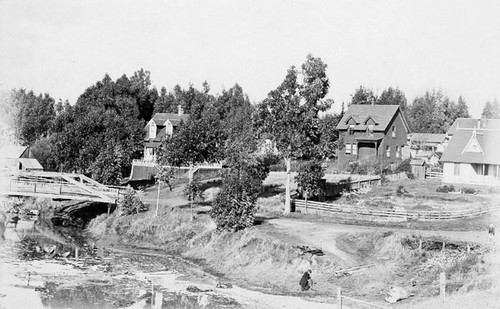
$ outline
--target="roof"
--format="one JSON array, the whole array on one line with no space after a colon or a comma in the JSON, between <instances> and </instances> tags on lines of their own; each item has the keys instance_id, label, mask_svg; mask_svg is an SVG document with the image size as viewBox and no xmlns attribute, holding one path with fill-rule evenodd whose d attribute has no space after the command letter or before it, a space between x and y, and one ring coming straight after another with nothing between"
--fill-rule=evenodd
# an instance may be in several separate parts
<instances>
[{"instance_id":1,"label":"roof","mask_svg":"<svg viewBox=\"0 0 500 309\"><path fill-rule=\"evenodd\" d=\"M10 145L4 147L0 149L0 158L7 158L11 159L16 158L20 158L27 149L29 147L25 146L16 146Z\"/></svg>"},{"instance_id":2,"label":"roof","mask_svg":"<svg viewBox=\"0 0 500 309\"><path fill-rule=\"evenodd\" d=\"M153 117L152 119L157 126L164 126L167 119L168 121L169 119L173 126L175 126L179 125L181 120L185 122L189 119L190 115L188 114L184 114L180 115L176 113L156 113ZM145 129L148 126L146 125Z\"/></svg>"},{"instance_id":3,"label":"roof","mask_svg":"<svg viewBox=\"0 0 500 309\"><path fill-rule=\"evenodd\" d=\"M399 105L371 105L351 104L336 127L339 130L347 130L349 127L348 121L353 120L356 122L354 129L363 131L367 129L367 122L371 119L376 123L373 127L373 131L385 132L387 128L399 111L407 130L409 133L409 128L404 116L400 111Z\"/></svg>"},{"instance_id":4,"label":"roof","mask_svg":"<svg viewBox=\"0 0 500 309\"><path fill-rule=\"evenodd\" d=\"M432 151L422 151L418 152L415 156L415 157L420 158L429 158L433 156L438 156L437 154Z\"/></svg>"},{"instance_id":5,"label":"roof","mask_svg":"<svg viewBox=\"0 0 500 309\"><path fill-rule=\"evenodd\" d=\"M444 162L465 163L492 164L500 164L500 157L497 152L500 148L500 130L480 130L460 128L455 131L453 136L443 154L440 161ZM467 146L471 144L471 139L475 143L479 144L480 151L465 151Z\"/></svg>"},{"instance_id":6,"label":"roof","mask_svg":"<svg viewBox=\"0 0 500 309\"><path fill-rule=\"evenodd\" d=\"M43 170L43 168L42 166L36 159L32 158L21 158L20 157L19 162L23 165L24 169L28 169L32 170L36 169L37 170Z\"/></svg>"},{"instance_id":7,"label":"roof","mask_svg":"<svg viewBox=\"0 0 500 309\"><path fill-rule=\"evenodd\" d=\"M425 161L421 159L413 159L410 161L410 165L422 166L425 165Z\"/></svg>"},{"instance_id":8,"label":"roof","mask_svg":"<svg viewBox=\"0 0 500 309\"><path fill-rule=\"evenodd\" d=\"M467 128L471 129L475 127L477 128L492 129L500 129L500 119L489 119L467 118L457 118L447 132L448 135L453 135L457 128Z\"/></svg>"},{"instance_id":9,"label":"roof","mask_svg":"<svg viewBox=\"0 0 500 309\"><path fill-rule=\"evenodd\" d=\"M411 142L422 143L440 143L444 141L446 134L441 134L421 133L410 133L409 136Z\"/></svg>"}]
</instances>

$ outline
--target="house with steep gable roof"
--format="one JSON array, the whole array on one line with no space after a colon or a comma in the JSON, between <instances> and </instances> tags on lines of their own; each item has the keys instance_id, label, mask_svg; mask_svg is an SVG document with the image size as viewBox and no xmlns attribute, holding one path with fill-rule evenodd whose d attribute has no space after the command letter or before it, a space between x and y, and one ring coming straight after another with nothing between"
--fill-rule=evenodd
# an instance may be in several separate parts
<instances>
[{"instance_id":1,"label":"house with steep gable roof","mask_svg":"<svg viewBox=\"0 0 500 309\"><path fill-rule=\"evenodd\" d=\"M460 127L460 125L456 126L451 139L440 160L443 164L443 182L451 184L490 186L500 187L500 155L497 154L500 147L500 119L474 119L475 126L471 128L467 126Z\"/></svg>"},{"instance_id":2,"label":"house with steep gable roof","mask_svg":"<svg viewBox=\"0 0 500 309\"><path fill-rule=\"evenodd\" d=\"M24 171L43 170L43 168L39 162L34 158L30 147L25 146L8 145L0 148L0 171Z\"/></svg>"},{"instance_id":3,"label":"house with steep gable roof","mask_svg":"<svg viewBox=\"0 0 500 309\"><path fill-rule=\"evenodd\" d=\"M349 107L336 127L343 144L339 146L338 158L341 165L355 161L373 161L379 159L389 162L395 162L402 159L404 153L407 146L407 135L410 131L407 121L399 106L400 105L350 105Z\"/></svg>"},{"instance_id":4,"label":"house with steep gable roof","mask_svg":"<svg viewBox=\"0 0 500 309\"><path fill-rule=\"evenodd\" d=\"M152 162L156 162L157 149L163 140L167 138L167 136L172 136L178 129L182 122L187 122L189 118L190 114L184 114L181 106L179 104L178 109L178 113L156 113L150 121L145 126L143 130L146 132L144 139L144 161Z\"/></svg>"}]
</instances>

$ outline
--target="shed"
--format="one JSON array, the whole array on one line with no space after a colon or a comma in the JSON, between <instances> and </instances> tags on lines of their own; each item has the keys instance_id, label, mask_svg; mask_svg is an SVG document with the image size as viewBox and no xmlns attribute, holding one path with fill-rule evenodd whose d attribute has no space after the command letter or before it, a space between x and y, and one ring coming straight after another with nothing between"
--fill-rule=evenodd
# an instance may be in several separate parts
<instances>
[{"instance_id":1,"label":"shed","mask_svg":"<svg viewBox=\"0 0 500 309\"><path fill-rule=\"evenodd\" d=\"M42 166L36 159L32 158L19 158L19 169L25 171L34 171L38 170L39 171L43 171L43 167Z\"/></svg>"},{"instance_id":2,"label":"shed","mask_svg":"<svg viewBox=\"0 0 500 309\"><path fill-rule=\"evenodd\" d=\"M426 165L425 161L421 159L412 159L410 162L411 170L415 177L415 179L421 180L425 179L425 175Z\"/></svg>"}]
</instances>

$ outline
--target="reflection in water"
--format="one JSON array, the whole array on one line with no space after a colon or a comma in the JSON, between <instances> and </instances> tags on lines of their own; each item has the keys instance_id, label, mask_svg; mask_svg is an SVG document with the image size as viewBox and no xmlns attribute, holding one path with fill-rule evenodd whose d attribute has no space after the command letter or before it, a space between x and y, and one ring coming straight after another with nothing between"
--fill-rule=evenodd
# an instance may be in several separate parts
<instances>
[{"instance_id":1,"label":"reflection in water","mask_svg":"<svg viewBox=\"0 0 500 309\"><path fill-rule=\"evenodd\" d=\"M186 269L190 266L176 264L167 256L145 256L138 254L114 253L81 243L77 245L71 240L76 238L61 237L61 233L34 226L33 222L20 221L17 229L9 228L6 232L6 240L0 243L0 309L47 308L102 309L115 308L151 308L152 282L146 277L137 274L160 269L172 270L171 274L175 274L175 269ZM232 299L218 295L214 292L206 293L182 293L171 282L165 286L155 285L155 290L163 294L163 303L161 308L241 308L241 305ZM75 248L78 248L79 260L75 259Z\"/></svg>"}]
</instances>

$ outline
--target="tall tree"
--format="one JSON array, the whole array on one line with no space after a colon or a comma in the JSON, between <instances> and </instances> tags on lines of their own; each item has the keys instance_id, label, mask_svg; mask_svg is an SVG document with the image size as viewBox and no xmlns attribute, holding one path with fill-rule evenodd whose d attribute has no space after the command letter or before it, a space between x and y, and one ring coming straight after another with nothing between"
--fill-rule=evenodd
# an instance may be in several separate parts
<instances>
[{"instance_id":1,"label":"tall tree","mask_svg":"<svg viewBox=\"0 0 500 309\"><path fill-rule=\"evenodd\" d=\"M456 108L456 112L455 117L458 118L470 118L470 115L468 111L468 107L466 103L466 100L460 95L457 102Z\"/></svg>"},{"instance_id":2,"label":"tall tree","mask_svg":"<svg viewBox=\"0 0 500 309\"><path fill-rule=\"evenodd\" d=\"M407 100L405 95L403 91L402 91L398 88L394 88L390 87L386 89L385 89L378 98L376 104L383 105L398 105L401 107L402 111L405 111L407 107Z\"/></svg>"},{"instance_id":3,"label":"tall tree","mask_svg":"<svg viewBox=\"0 0 500 309\"><path fill-rule=\"evenodd\" d=\"M361 87L357 88L352 96L350 104L374 104L377 102L377 98L371 89L366 88L362 86L359 86Z\"/></svg>"},{"instance_id":4,"label":"tall tree","mask_svg":"<svg viewBox=\"0 0 500 309\"><path fill-rule=\"evenodd\" d=\"M491 119L499 119L500 117L500 105L496 98L493 102L490 101L486 102L482 112L482 118Z\"/></svg>"},{"instance_id":5,"label":"tall tree","mask_svg":"<svg viewBox=\"0 0 500 309\"><path fill-rule=\"evenodd\" d=\"M300 71L304 80L299 84L298 77L299 71L292 66L289 70L283 82L276 89L271 91L266 99L258 106L256 124L262 134L272 137L285 162L287 169L285 214L290 213L290 165L292 159L317 155L315 151L320 141L318 112L328 110L330 102L322 100L327 93L330 84L326 74L326 65L321 59L308 55L306 61L302 66Z\"/></svg>"},{"instance_id":6,"label":"tall tree","mask_svg":"<svg viewBox=\"0 0 500 309\"><path fill-rule=\"evenodd\" d=\"M340 114L326 114L324 117L319 119L319 129L321 133L320 142L318 145L318 151L322 159L331 159L336 157L337 153L338 145L339 133L336 127L342 117Z\"/></svg>"}]
</instances>

